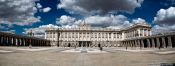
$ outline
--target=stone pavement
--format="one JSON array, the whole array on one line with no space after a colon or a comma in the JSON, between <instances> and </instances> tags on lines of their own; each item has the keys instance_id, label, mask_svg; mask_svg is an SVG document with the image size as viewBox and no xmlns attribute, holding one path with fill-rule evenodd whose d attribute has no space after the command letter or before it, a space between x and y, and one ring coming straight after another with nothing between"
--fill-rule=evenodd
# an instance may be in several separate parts
<instances>
[{"instance_id":1,"label":"stone pavement","mask_svg":"<svg viewBox=\"0 0 175 66\"><path fill-rule=\"evenodd\" d=\"M69 49L71 50L61 51L64 52L68 52L69 54L69 52L82 53L108 53L105 51L101 51L95 48L91 48L79 47L80 48Z\"/></svg>"},{"instance_id":2,"label":"stone pavement","mask_svg":"<svg viewBox=\"0 0 175 66\"><path fill-rule=\"evenodd\" d=\"M119 51L119 48L104 48L104 50L102 51L98 50L98 48L71 48L45 47L34 47L31 49L26 48L28 47L17 47L19 48L13 47L0 47L0 66L160 66L161 63L175 63L175 54L161 54L149 53L145 50L149 50L148 49L143 49L144 50L142 53L142 50L137 50L140 52L132 52L131 49L126 50L128 51L120 50L122 49L121 47ZM165 50L163 48L162 50L158 52L165 52ZM11 52L3 52L5 51L13 51ZM20 49L26 49L24 50L18 50ZM28 51L31 50L33 51ZM157 51L156 49L155 51ZM76 52L77 51L79 52Z\"/></svg>"},{"instance_id":3,"label":"stone pavement","mask_svg":"<svg viewBox=\"0 0 175 66\"><path fill-rule=\"evenodd\" d=\"M148 53L162 54L175 54L175 48L160 48L162 49L154 48L155 49L151 48L141 48L143 49L137 48L129 48L125 49L127 48L115 47L112 47L108 48L104 48L104 50L111 52L111 51L115 52L116 51L122 51L131 52L135 52Z\"/></svg>"}]
</instances>

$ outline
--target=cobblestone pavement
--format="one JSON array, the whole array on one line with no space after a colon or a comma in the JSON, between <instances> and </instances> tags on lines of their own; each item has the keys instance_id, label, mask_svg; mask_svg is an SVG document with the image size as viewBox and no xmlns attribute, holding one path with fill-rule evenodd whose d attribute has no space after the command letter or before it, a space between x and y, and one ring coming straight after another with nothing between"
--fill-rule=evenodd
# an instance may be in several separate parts
<instances>
[{"instance_id":1,"label":"cobblestone pavement","mask_svg":"<svg viewBox=\"0 0 175 66\"><path fill-rule=\"evenodd\" d=\"M25 47L23 48L10 47L4 48L0 47L0 66L160 66L160 63L175 63L175 54L167 54L163 55L151 53L137 52L129 52L117 50L112 50L115 48L104 48L104 51L100 53L99 51L98 48L91 48L91 50L92 52L92 49L96 49L94 50L99 52L96 53L88 53L88 51L86 52L63 52L65 51L75 49L73 48L59 48L55 47L53 48L45 47L47 48L42 47L42 48L38 47L31 49L38 49L41 51L36 51L18 50L21 49L25 49ZM86 49L84 50L90 50L88 49L90 48ZM9 52L10 51L12 52Z\"/></svg>"}]
</instances>

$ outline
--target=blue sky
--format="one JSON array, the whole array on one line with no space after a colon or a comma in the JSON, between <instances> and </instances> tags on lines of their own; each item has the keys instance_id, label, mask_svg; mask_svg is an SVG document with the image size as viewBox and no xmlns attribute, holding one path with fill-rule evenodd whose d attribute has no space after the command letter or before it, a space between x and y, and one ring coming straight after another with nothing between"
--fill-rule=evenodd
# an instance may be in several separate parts
<instances>
[{"instance_id":1,"label":"blue sky","mask_svg":"<svg viewBox=\"0 0 175 66\"><path fill-rule=\"evenodd\" d=\"M43 27L51 27L49 26L55 27L74 26L81 21L85 20L87 23L100 27L101 25L104 27L114 27L119 28L118 25L127 25L135 21L141 21L149 23L153 27L156 29L161 29L174 30L175 23L173 18L175 18L175 13L174 15L175 9L175 0L123 0L122 4L120 4L121 0L114 0L115 2L119 2L119 3L115 3L113 4L118 4L120 5L110 5L112 1L110 2L111 1L104 3L107 5L99 5L99 3L101 4L105 4L102 2L91 0L86 0L88 1L82 0L61 0L63 1L55 0L41 0L37 1L33 0L29 0L31 1L25 3L29 4L27 3L33 3L26 6L32 5L32 6L36 8L31 12L31 10L24 10L24 14L29 13L33 13L33 15L29 15L30 17L39 18L30 22L31 21L26 21L19 18L15 18L16 16L20 16L24 15L18 11L9 9L10 7L9 8L5 7L6 3L11 3L13 4L15 2L10 2L0 1L0 27L0 31L9 32L13 32L17 34L23 34L30 29L34 29ZM113 19L113 21L111 22L106 22L105 20L109 19ZM130 1L135 1L128 5L126 4ZM107 25L102 25L105 23L112 23ZM17 12L20 15L16 14L14 15L12 14ZM93 5L91 6L86 6L86 3L90 5ZM98 21L92 21L95 19L99 19ZM170 14L170 16L168 16L164 13ZM79 8L79 10L75 8L74 7L74 6ZM71 3L71 1L75 1L75 3ZM5 16L4 18L4 15L9 15L10 13L10 16ZM19 19L19 22L14 20ZM40 8L38 5L36 4L40 4ZM15 17L11 18L11 15ZM162 18L160 16L166 16ZM117 22L119 21L125 21L123 22ZM23 5L17 5L20 6L25 6ZM10 18L12 19L7 19L5 18ZM105 19L104 20L99 20L101 19ZM170 21L171 22L167 22L165 21ZM106 0L102 0L100 1L104 1ZM85 4L84 6L84 2L86 2ZM96 4L92 4L92 2L94 3ZM29 7L27 8L31 8L33 7ZM163 9L162 10L162 11L159 10ZM50 26L47 25L51 24L50 25ZM21 1L23 0L18 0ZM159 14L157 13L160 12ZM114 23L115 25L112 24Z\"/></svg>"}]
</instances>

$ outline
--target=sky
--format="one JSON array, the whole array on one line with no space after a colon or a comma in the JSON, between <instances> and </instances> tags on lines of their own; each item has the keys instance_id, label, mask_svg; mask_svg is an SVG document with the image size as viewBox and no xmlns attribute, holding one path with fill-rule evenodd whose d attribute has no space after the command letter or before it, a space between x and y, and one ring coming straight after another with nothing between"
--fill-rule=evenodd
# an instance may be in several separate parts
<instances>
[{"instance_id":1,"label":"sky","mask_svg":"<svg viewBox=\"0 0 175 66\"><path fill-rule=\"evenodd\" d=\"M87 22L85 23L89 24L94 27L96 27L118 29L129 27L135 23L147 23L151 25L153 30L162 31L174 31L175 29L175 0L0 0L0 31L4 32L8 32L23 35L32 30L35 33L36 37L43 37L44 33L45 30L49 28L55 28L53 29L64 28L72 28L77 27L78 24L82 22Z\"/></svg>"}]
</instances>

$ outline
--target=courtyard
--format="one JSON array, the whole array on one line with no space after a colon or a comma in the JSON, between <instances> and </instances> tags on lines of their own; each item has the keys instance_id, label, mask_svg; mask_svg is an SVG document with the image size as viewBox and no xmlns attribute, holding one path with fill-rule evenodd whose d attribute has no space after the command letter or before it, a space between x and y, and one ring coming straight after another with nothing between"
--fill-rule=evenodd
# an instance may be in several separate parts
<instances>
[{"instance_id":1,"label":"courtyard","mask_svg":"<svg viewBox=\"0 0 175 66\"><path fill-rule=\"evenodd\" d=\"M53 47L34 47L30 48L26 47L0 47L0 66L160 66L161 63L175 63L175 56L174 52L172 52L175 49L160 49L162 50L154 49L140 49L142 50L136 49L132 49L128 48L127 50L123 48L115 48L113 47L103 48L103 51L101 51L97 48L84 48L86 47L80 48L82 47L76 48L71 48L65 47L67 48ZM172 53L167 53L171 51Z\"/></svg>"}]
</instances>

